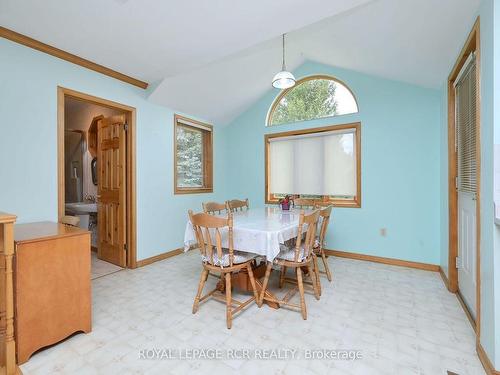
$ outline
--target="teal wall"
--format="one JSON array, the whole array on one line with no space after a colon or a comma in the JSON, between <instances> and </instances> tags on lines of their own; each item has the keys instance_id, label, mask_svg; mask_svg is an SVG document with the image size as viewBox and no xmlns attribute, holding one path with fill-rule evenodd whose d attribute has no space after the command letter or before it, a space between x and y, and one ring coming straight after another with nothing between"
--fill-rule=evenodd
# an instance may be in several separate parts
<instances>
[{"instance_id":1,"label":"teal wall","mask_svg":"<svg viewBox=\"0 0 500 375\"><path fill-rule=\"evenodd\" d=\"M358 100L360 112L356 114L265 128L266 114L278 91L273 89L225 128L228 145L228 154L233 156L229 168L230 193L236 197L248 197L253 206L264 206L264 134L268 133L361 121L362 163L362 208L338 208L334 210L333 221L327 236L327 247L352 252L427 263L440 264L440 163L440 91L379 78L312 62L307 62L294 72L298 78L314 74L329 74L345 82L354 92ZM387 237L380 236L380 228L387 228Z\"/></svg>"},{"instance_id":2,"label":"teal wall","mask_svg":"<svg viewBox=\"0 0 500 375\"><path fill-rule=\"evenodd\" d=\"M449 206L448 201L449 197L448 190L448 131L447 114L448 108L447 81L442 86L440 92L440 145L440 203L440 240L440 266L447 277L448 275L448 267L449 229Z\"/></svg>"},{"instance_id":3,"label":"teal wall","mask_svg":"<svg viewBox=\"0 0 500 375\"><path fill-rule=\"evenodd\" d=\"M428 89L310 62L305 63L295 71L297 78L313 74L330 74L344 81L355 93L361 111L357 114L266 128L265 120L269 107L279 92L271 90L224 129L215 127L215 194L175 196L173 192L173 110L147 102L148 92L80 67L0 38L0 161L0 210L16 213L20 222L57 219L57 85L137 107L137 170L138 260L181 247L187 209L200 207L204 200L223 200L229 197L249 197L252 206L264 206L264 133L362 121L362 208L336 208L327 238L328 248L440 265L447 271L448 228L447 179L447 103L445 83L440 90ZM481 19L481 92L482 98L481 119L481 224L481 342L491 360L500 368L500 230L493 222L493 138L500 144L500 112L493 110L500 107L500 64L492 64L500 59L500 28L493 25L500 20L500 6L494 6L494 0L483 0L479 12ZM387 237L380 236L379 228L387 228Z\"/></svg>"},{"instance_id":4,"label":"teal wall","mask_svg":"<svg viewBox=\"0 0 500 375\"><path fill-rule=\"evenodd\" d=\"M148 102L146 91L108 77L0 38L0 112L2 116L0 129L0 210L17 214L21 223L44 220L57 221L57 85L132 106L137 109L137 222L138 260L178 248L182 245L188 208L201 208L201 202L210 199L220 199L224 198L224 141L222 132L215 129L215 194L173 196L173 111Z\"/></svg>"},{"instance_id":5,"label":"teal wall","mask_svg":"<svg viewBox=\"0 0 500 375\"><path fill-rule=\"evenodd\" d=\"M483 0L480 7L481 37L481 186L480 193L481 215L481 224L480 261L481 271L481 343L489 357L498 366L495 356L495 341L500 333L495 321L499 317L495 316L494 280L495 264L494 239L494 214L493 191L494 186L493 177L493 122L494 118L493 55L494 51L493 44L494 34L493 21L494 0ZM497 309L496 314L500 313Z\"/></svg>"}]
</instances>

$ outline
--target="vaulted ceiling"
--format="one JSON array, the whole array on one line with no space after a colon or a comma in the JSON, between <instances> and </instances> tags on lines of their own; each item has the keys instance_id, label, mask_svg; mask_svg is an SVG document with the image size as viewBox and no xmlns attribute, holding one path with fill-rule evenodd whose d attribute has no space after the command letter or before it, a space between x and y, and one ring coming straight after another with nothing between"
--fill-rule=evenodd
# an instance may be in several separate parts
<instances>
[{"instance_id":1,"label":"vaulted ceiling","mask_svg":"<svg viewBox=\"0 0 500 375\"><path fill-rule=\"evenodd\" d=\"M250 1L216 0L207 1L191 0L160 1L156 0L88 0L84 1L34 0L0 0L0 25L126 74L152 83L150 100L177 110L220 124L228 123L270 89L270 80L280 67L281 33L287 33L287 62L291 70L306 60L310 60L428 87L438 87L443 81L474 19L480 0L256 0Z\"/></svg>"}]
</instances>

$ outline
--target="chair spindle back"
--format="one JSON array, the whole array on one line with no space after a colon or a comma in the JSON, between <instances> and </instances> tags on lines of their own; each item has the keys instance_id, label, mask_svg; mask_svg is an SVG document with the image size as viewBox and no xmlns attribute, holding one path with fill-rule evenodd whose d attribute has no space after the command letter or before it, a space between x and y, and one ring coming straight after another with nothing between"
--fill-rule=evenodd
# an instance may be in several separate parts
<instances>
[{"instance_id":1,"label":"chair spindle back","mask_svg":"<svg viewBox=\"0 0 500 375\"><path fill-rule=\"evenodd\" d=\"M323 247L330 219L332 209L332 205L328 206L319 210L321 220L320 221L321 223L320 228L319 239L319 243L321 248Z\"/></svg>"},{"instance_id":2,"label":"chair spindle back","mask_svg":"<svg viewBox=\"0 0 500 375\"><path fill-rule=\"evenodd\" d=\"M226 203L227 209L232 212L240 210L241 211L243 211L243 208L249 209L249 202L248 198L244 200L232 199L234 200L228 200Z\"/></svg>"},{"instance_id":3,"label":"chair spindle back","mask_svg":"<svg viewBox=\"0 0 500 375\"><path fill-rule=\"evenodd\" d=\"M223 213L227 210L227 207L225 203L211 202L206 202L202 203L203 210L205 213L212 214L219 214L219 215Z\"/></svg>"},{"instance_id":4,"label":"chair spindle back","mask_svg":"<svg viewBox=\"0 0 500 375\"><path fill-rule=\"evenodd\" d=\"M315 206L316 201L314 199L302 198L297 198L293 200L294 204L294 206L302 209L303 208L314 208Z\"/></svg>"},{"instance_id":5,"label":"chair spindle back","mask_svg":"<svg viewBox=\"0 0 500 375\"><path fill-rule=\"evenodd\" d=\"M303 210L300 213L298 231L297 239L295 249L295 257L294 261L297 262L299 258L301 247L303 241L304 252L304 256L307 260L311 255L313 251L314 242L320 213L318 209L306 216ZM305 237L303 240L304 226L306 224Z\"/></svg>"},{"instance_id":6,"label":"chair spindle back","mask_svg":"<svg viewBox=\"0 0 500 375\"><path fill-rule=\"evenodd\" d=\"M229 267L233 266L234 257L233 244L233 221L232 214L228 212L228 217L224 218L216 217L207 213L201 213L193 214L192 210L189 210L189 217L194 230L200 251L203 258L206 262L213 266L217 266L214 257L215 254L220 261L220 269L224 268L222 260L223 258L222 232L227 227L228 235Z\"/></svg>"}]
</instances>

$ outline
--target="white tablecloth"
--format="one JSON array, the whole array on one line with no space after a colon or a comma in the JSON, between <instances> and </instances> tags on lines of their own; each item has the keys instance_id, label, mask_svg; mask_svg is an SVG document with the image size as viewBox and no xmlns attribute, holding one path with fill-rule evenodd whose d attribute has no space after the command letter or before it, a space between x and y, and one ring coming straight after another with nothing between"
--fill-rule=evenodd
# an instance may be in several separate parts
<instances>
[{"instance_id":1,"label":"white tablecloth","mask_svg":"<svg viewBox=\"0 0 500 375\"><path fill-rule=\"evenodd\" d=\"M249 252L264 256L271 262L277 256L280 250L280 244L284 244L288 240L297 236L300 210L294 209L287 211L283 211L277 207L266 207L262 208L251 208L248 210L240 211L233 213L233 234L234 250ZM186 227L184 239L184 247L185 251L189 250L190 246L197 243L191 222L188 220ZM227 234L227 230L221 231L223 247L228 247Z\"/></svg>"}]
</instances>

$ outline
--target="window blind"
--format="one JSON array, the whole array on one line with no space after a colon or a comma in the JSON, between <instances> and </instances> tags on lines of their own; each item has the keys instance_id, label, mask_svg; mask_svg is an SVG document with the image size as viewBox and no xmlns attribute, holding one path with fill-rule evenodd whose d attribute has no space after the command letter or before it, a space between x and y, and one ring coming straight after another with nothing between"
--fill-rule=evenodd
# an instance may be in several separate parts
<instances>
[{"instance_id":1,"label":"window blind","mask_svg":"<svg viewBox=\"0 0 500 375\"><path fill-rule=\"evenodd\" d=\"M325 195L331 196L354 197L356 193L356 129L346 129L348 130L335 131L276 138L271 138L269 147L270 193L277 194L287 193L292 194Z\"/></svg>"},{"instance_id":2,"label":"window blind","mask_svg":"<svg viewBox=\"0 0 500 375\"><path fill-rule=\"evenodd\" d=\"M456 137L458 181L458 190L464 192L476 193L477 188L477 184L476 125L476 97L477 93L476 74L476 60L473 54L470 55L455 84L456 102Z\"/></svg>"},{"instance_id":3,"label":"window blind","mask_svg":"<svg viewBox=\"0 0 500 375\"><path fill-rule=\"evenodd\" d=\"M208 126L206 126L202 124L197 122L191 121L189 119L178 117L176 120L178 124L185 125L195 128L211 132L212 130L212 128Z\"/></svg>"}]
</instances>

